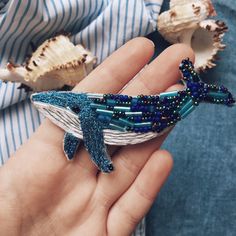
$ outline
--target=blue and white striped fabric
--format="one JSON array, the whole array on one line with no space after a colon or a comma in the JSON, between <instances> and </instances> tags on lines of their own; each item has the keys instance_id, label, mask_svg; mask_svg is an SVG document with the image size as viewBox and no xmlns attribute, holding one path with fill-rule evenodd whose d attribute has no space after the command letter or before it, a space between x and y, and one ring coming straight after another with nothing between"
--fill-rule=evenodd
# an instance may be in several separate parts
<instances>
[{"instance_id":1,"label":"blue and white striped fabric","mask_svg":"<svg viewBox=\"0 0 236 236\"><path fill-rule=\"evenodd\" d=\"M33 0L0 0L0 66L3 68L10 59L16 63L22 63L26 57L31 53L31 44L38 45L57 32L64 31L72 33L71 40L76 44L81 43L98 57L98 64L102 62L105 58L127 41L132 38L142 35L146 35L155 30L158 15L163 0ZM5 84L0 82L0 165L2 165L17 148L26 140L27 140L39 125L43 119L30 103L27 94L22 90L17 89L18 84L9 83Z\"/></svg>"}]
</instances>

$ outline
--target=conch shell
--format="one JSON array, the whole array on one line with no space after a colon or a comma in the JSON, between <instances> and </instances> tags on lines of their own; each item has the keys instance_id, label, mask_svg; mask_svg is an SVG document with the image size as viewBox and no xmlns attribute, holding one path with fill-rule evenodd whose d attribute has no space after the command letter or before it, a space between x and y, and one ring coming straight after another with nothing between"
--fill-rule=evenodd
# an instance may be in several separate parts
<instances>
[{"instance_id":1,"label":"conch shell","mask_svg":"<svg viewBox=\"0 0 236 236\"><path fill-rule=\"evenodd\" d=\"M184 43L192 47L194 51L196 56L195 61L195 67L198 71L205 70L212 67L216 66L215 61L217 58L217 53L225 48L225 45L222 43L224 34L228 29L226 25L223 21L208 19L207 18L211 16L216 16L216 13L212 4L211 0L170 0L170 9L164 12L159 16L158 21L158 28L160 33L165 39L171 43Z\"/></svg>"},{"instance_id":2,"label":"conch shell","mask_svg":"<svg viewBox=\"0 0 236 236\"><path fill-rule=\"evenodd\" d=\"M66 86L73 87L84 78L87 74L93 70L93 66L97 59L87 50L81 45L75 45L71 43L68 36L63 35L59 35L45 41L32 55L30 59L26 62L24 66L17 66L12 63L8 63L6 69L0 69L0 79L4 81L18 82L22 84L21 88L27 88L34 91L40 91L60 89Z\"/></svg>"}]
</instances>

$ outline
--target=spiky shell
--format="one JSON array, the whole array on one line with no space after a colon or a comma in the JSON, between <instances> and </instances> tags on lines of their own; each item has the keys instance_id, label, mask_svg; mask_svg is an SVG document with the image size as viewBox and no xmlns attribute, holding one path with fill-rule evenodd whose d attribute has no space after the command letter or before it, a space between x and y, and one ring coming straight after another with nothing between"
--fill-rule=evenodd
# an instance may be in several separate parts
<instances>
[{"instance_id":1,"label":"spiky shell","mask_svg":"<svg viewBox=\"0 0 236 236\"><path fill-rule=\"evenodd\" d=\"M170 9L164 12L159 16L158 23L158 27L159 31L164 38L171 43L184 43L192 47L196 55L195 62L195 68L198 70L203 70L214 67L216 65L214 62L216 58L217 53L225 48L225 45L222 43L224 34L228 28L224 22L216 20L205 20L210 16L215 16L216 13L212 4L211 0L170 0Z\"/></svg>"},{"instance_id":2,"label":"spiky shell","mask_svg":"<svg viewBox=\"0 0 236 236\"><path fill-rule=\"evenodd\" d=\"M95 57L88 50L84 49L82 45L75 45L71 43L68 36L62 35L57 36L47 40L41 45L38 48L26 62L24 66L17 67L10 63L8 63L7 68L0 70L0 78L4 81L18 82L23 84L29 87L34 91L42 91L55 89L59 89L66 85L73 87L85 77L93 68L93 66L96 61Z\"/></svg>"},{"instance_id":3,"label":"spiky shell","mask_svg":"<svg viewBox=\"0 0 236 236\"><path fill-rule=\"evenodd\" d=\"M223 42L223 38L225 31L226 33L227 28L226 24L222 21L216 20L207 20L200 22L199 27L194 33L193 33L191 45L195 52L196 58L195 66L200 70L204 70L215 67L216 66L215 62L218 57L217 55L219 51L220 51L224 50L226 46Z\"/></svg>"}]
</instances>

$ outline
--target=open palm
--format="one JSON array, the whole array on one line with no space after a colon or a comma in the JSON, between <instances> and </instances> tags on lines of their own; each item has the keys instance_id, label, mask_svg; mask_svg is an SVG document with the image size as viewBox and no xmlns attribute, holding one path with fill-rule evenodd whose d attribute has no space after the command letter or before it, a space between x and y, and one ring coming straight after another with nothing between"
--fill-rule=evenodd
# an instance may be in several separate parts
<instances>
[{"instance_id":1,"label":"open palm","mask_svg":"<svg viewBox=\"0 0 236 236\"><path fill-rule=\"evenodd\" d=\"M0 168L0 229L1 235L80 235L86 236L121 235L129 235L151 206L156 196L167 177L172 167L172 157L167 151L159 150L165 136L150 141L142 144L119 148L115 147L109 147L115 169L110 175L98 172L95 166L91 161L86 150L82 146L72 162L67 161L62 150L63 131L46 119L29 141L22 146L4 166ZM184 45L176 45L169 48L139 73L142 68L148 63L153 54L154 46L147 38L137 38L129 42L114 53L81 82L74 90L81 92L118 93L119 92L131 95L144 94L155 94L172 88L179 78L178 65L183 58L189 57L193 59L193 52Z\"/></svg>"}]
</instances>

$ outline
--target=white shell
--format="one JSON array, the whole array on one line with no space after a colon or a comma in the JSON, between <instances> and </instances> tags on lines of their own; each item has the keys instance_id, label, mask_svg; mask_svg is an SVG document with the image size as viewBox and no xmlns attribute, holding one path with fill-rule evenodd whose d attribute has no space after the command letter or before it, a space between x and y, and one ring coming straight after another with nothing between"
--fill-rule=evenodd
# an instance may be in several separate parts
<instances>
[{"instance_id":1,"label":"white shell","mask_svg":"<svg viewBox=\"0 0 236 236\"><path fill-rule=\"evenodd\" d=\"M203 70L214 67L216 65L214 62L216 58L218 51L222 50L226 47L222 42L224 34L228 28L224 22L217 20L206 20L210 16L215 16L216 13L212 4L210 0L170 0L170 9L164 12L159 16L158 21L158 27L159 31L164 38L171 43L184 43L192 47L196 55L195 62L195 68L198 70Z\"/></svg>"},{"instance_id":2,"label":"white shell","mask_svg":"<svg viewBox=\"0 0 236 236\"><path fill-rule=\"evenodd\" d=\"M69 37L62 35L57 36L47 40L41 45L38 48L32 55L30 59L25 63L25 66L18 67L8 62L6 69L0 69L0 78L4 81L18 82L23 84L29 87L34 91L43 91L48 90L59 89L66 85L70 86L74 86L84 78L88 73L92 71L94 63L96 62L96 58L88 50L84 49L82 45L75 45L69 41Z\"/></svg>"}]
</instances>

